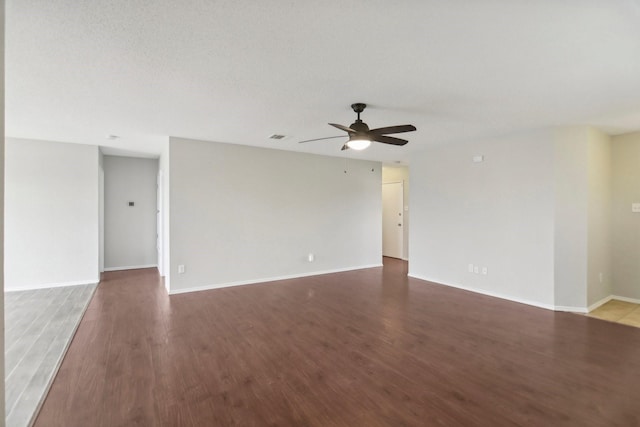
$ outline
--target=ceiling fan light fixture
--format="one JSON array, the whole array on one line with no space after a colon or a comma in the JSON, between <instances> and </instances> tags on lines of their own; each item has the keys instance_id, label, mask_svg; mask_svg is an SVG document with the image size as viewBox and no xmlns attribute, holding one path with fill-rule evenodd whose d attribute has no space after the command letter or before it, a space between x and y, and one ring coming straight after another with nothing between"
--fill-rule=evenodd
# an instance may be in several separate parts
<instances>
[{"instance_id":1,"label":"ceiling fan light fixture","mask_svg":"<svg viewBox=\"0 0 640 427\"><path fill-rule=\"evenodd\" d=\"M349 139L341 148L342 151L348 149L363 150L369 147L373 141L380 143L397 146L405 146L409 141L404 139L388 136L392 134L417 131L415 126L409 124L403 125L389 126L372 129L360 119L360 115L367 106L363 103L356 103L351 105L352 108L357 115L356 121L349 126L333 123L327 123L331 126L347 133ZM341 136L330 136L332 137L321 138L299 141L299 143L337 138Z\"/></svg>"},{"instance_id":2,"label":"ceiling fan light fixture","mask_svg":"<svg viewBox=\"0 0 640 427\"><path fill-rule=\"evenodd\" d=\"M346 145L351 149L356 150L363 150L367 148L371 145L371 140L365 135L353 135L349 140Z\"/></svg>"}]
</instances>

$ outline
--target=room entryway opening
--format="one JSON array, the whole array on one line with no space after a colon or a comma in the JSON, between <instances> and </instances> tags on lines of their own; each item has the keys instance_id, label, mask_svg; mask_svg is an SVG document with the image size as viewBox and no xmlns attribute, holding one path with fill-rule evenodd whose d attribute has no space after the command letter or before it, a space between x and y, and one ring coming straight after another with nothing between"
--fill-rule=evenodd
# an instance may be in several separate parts
<instances>
[{"instance_id":1,"label":"room entryway opening","mask_svg":"<svg viewBox=\"0 0 640 427\"><path fill-rule=\"evenodd\" d=\"M384 165L382 169L382 256L387 257L408 260L408 243L409 235L408 231L409 223L409 198L408 187L409 171L407 166L389 165Z\"/></svg>"},{"instance_id":2,"label":"room entryway opening","mask_svg":"<svg viewBox=\"0 0 640 427\"><path fill-rule=\"evenodd\" d=\"M403 215L403 182L395 182L393 183L383 183L382 188L383 212L383 236L382 240L383 244L382 256L403 259L403 224L404 220Z\"/></svg>"},{"instance_id":3,"label":"room entryway opening","mask_svg":"<svg viewBox=\"0 0 640 427\"><path fill-rule=\"evenodd\" d=\"M104 227L103 271L128 270L146 268L158 268L162 275L162 266L159 262L162 258L162 217L161 206L162 182L158 159L112 155L103 155L102 162L104 173Z\"/></svg>"}]
</instances>

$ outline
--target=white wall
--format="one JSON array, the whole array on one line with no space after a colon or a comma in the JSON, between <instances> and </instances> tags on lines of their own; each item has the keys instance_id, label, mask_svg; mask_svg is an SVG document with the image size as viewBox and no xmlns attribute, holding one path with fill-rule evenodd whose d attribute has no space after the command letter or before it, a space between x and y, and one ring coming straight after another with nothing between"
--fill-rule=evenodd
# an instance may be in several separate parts
<instances>
[{"instance_id":1,"label":"white wall","mask_svg":"<svg viewBox=\"0 0 640 427\"><path fill-rule=\"evenodd\" d=\"M381 264L381 163L349 160L348 173L344 173L345 159L234 145L170 138L171 250L171 292L259 281L286 276L297 276L319 272L358 268ZM316 254L315 262L307 262L309 252ZM179 264L185 265L185 274L177 274Z\"/></svg>"},{"instance_id":2,"label":"white wall","mask_svg":"<svg viewBox=\"0 0 640 427\"><path fill-rule=\"evenodd\" d=\"M104 156L100 150L99 152L99 196L98 200L99 232L99 271L102 272L104 271L105 246L104 235L104 216L105 212L104 201Z\"/></svg>"},{"instance_id":3,"label":"white wall","mask_svg":"<svg viewBox=\"0 0 640 427\"><path fill-rule=\"evenodd\" d=\"M619 168L616 161L611 162L611 143L607 135L593 128L578 126L518 134L507 137L429 149L411 164L412 200L411 256L409 266L411 275L446 284L536 305L560 310L585 311L587 307L611 295L620 267L612 267L611 171ZM619 258L635 252L633 261L621 261L640 274L640 230L630 245L627 226L627 243ZM488 268L489 274L485 276L466 272L469 263ZM620 170L633 170L636 177L628 182L640 182L640 161ZM473 155L485 155L484 163L472 163ZM626 149L620 157L634 157ZM636 159L640 160L640 137ZM625 218L633 218L622 209ZM623 203L629 211L630 201Z\"/></svg>"},{"instance_id":4,"label":"white wall","mask_svg":"<svg viewBox=\"0 0 640 427\"><path fill-rule=\"evenodd\" d=\"M171 204L170 183L170 141L168 138L164 145L159 161L159 171L162 177L162 230L162 258L164 281L165 288L169 291L171 287L171 258L170 254L171 246L171 235L170 208Z\"/></svg>"},{"instance_id":5,"label":"white wall","mask_svg":"<svg viewBox=\"0 0 640 427\"><path fill-rule=\"evenodd\" d=\"M94 146L8 138L6 142L5 209L5 289L12 290L86 283L95 283L99 281L99 235L98 202L99 193L98 148Z\"/></svg>"},{"instance_id":6,"label":"white wall","mask_svg":"<svg viewBox=\"0 0 640 427\"><path fill-rule=\"evenodd\" d=\"M156 209L158 160L154 159L112 156L105 155L103 160L105 180L104 190L105 200L105 271L133 268L155 267L157 263L156 236L157 227L156 222ZM133 202L135 206L128 206L129 202Z\"/></svg>"},{"instance_id":7,"label":"white wall","mask_svg":"<svg viewBox=\"0 0 640 427\"><path fill-rule=\"evenodd\" d=\"M403 182L403 202L404 206L403 217L403 259L407 260L409 256L409 241L410 219L410 195L409 168L406 166L382 166L382 182L384 183Z\"/></svg>"},{"instance_id":8,"label":"white wall","mask_svg":"<svg viewBox=\"0 0 640 427\"><path fill-rule=\"evenodd\" d=\"M554 166L554 192L555 202L554 246L551 250L554 256L555 305L568 309L584 309L587 304L587 273L588 263L587 250L588 228L588 199L589 189L587 127L571 127L554 130L553 141L556 158L549 160Z\"/></svg>"},{"instance_id":9,"label":"white wall","mask_svg":"<svg viewBox=\"0 0 640 427\"><path fill-rule=\"evenodd\" d=\"M500 138L430 148L412 159L410 170L412 215L411 219L409 268L411 276L479 292L548 307L554 305L554 251L554 178L553 163L554 151L552 132L540 131ZM489 268L487 276L468 272L468 264ZM474 163L472 158L477 155L484 155L484 162Z\"/></svg>"},{"instance_id":10,"label":"white wall","mask_svg":"<svg viewBox=\"0 0 640 427\"><path fill-rule=\"evenodd\" d=\"M588 225L588 258L587 281L587 305L592 305L613 294L612 255L611 238L612 224L611 220L612 200L612 173L611 142L609 136L599 130L588 128L588 178L589 192Z\"/></svg>"},{"instance_id":11,"label":"white wall","mask_svg":"<svg viewBox=\"0 0 640 427\"><path fill-rule=\"evenodd\" d=\"M4 356L5 352L4 333L4 291L5 286L4 281L4 211L5 163L4 118L4 38L5 4L4 0L0 0L0 241L3 243L0 248L0 330L3 331L0 341L0 427L5 426L5 393Z\"/></svg>"},{"instance_id":12,"label":"white wall","mask_svg":"<svg viewBox=\"0 0 640 427\"><path fill-rule=\"evenodd\" d=\"M614 294L619 296L636 299L640 299L640 213L632 213L631 208L632 203L640 203L640 132L612 137L612 157L613 161L612 176L612 192L613 200L612 221Z\"/></svg>"}]
</instances>

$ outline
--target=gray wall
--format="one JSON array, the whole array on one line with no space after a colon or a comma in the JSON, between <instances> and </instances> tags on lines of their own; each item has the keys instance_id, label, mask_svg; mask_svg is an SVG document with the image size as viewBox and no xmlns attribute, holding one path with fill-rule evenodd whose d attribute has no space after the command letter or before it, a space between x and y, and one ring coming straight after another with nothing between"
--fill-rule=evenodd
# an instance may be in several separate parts
<instances>
[{"instance_id":1,"label":"gray wall","mask_svg":"<svg viewBox=\"0 0 640 427\"><path fill-rule=\"evenodd\" d=\"M104 156L104 206L105 270L151 267L157 265L156 234L156 209L158 160L128 157L112 156ZM134 206L128 206L128 202L134 202Z\"/></svg>"},{"instance_id":2,"label":"gray wall","mask_svg":"<svg viewBox=\"0 0 640 427\"><path fill-rule=\"evenodd\" d=\"M344 173L345 159L234 145L170 138L170 154L171 292L175 292L336 270L381 265L381 163L367 161L349 160L348 173ZM185 274L177 274L178 265L185 265ZM315 253L315 262L306 260L309 253Z\"/></svg>"},{"instance_id":3,"label":"gray wall","mask_svg":"<svg viewBox=\"0 0 640 427\"><path fill-rule=\"evenodd\" d=\"M470 289L479 292L548 307L554 305L554 251L554 173L553 169L554 139L551 132L541 131L507 137L430 148L413 157L410 169L412 214L411 218L409 267L410 275L445 284ZM468 272L468 264L488 268L487 276ZM484 155L484 162L474 163L473 156Z\"/></svg>"},{"instance_id":4,"label":"gray wall","mask_svg":"<svg viewBox=\"0 0 640 427\"><path fill-rule=\"evenodd\" d=\"M612 170L613 194L613 210L612 214L613 234L613 264L614 294L620 296L636 299L640 299L640 213L631 213L631 203L640 203L640 132L612 137L612 157L614 166Z\"/></svg>"},{"instance_id":5,"label":"gray wall","mask_svg":"<svg viewBox=\"0 0 640 427\"><path fill-rule=\"evenodd\" d=\"M98 148L94 146L8 138L6 142L5 207L5 289L14 290L99 282L99 233L98 200L99 195Z\"/></svg>"}]
</instances>

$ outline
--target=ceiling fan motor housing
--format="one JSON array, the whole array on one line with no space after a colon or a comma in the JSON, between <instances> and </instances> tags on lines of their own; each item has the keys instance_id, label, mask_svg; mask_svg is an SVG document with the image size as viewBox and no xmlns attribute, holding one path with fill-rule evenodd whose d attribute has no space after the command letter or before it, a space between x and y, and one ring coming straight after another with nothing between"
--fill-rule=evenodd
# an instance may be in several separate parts
<instances>
[{"instance_id":1,"label":"ceiling fan motor housing","mask_svg":"<svg viewBox=\"0 0 640 427\"><path fill-rule=\"evenodd\" d=\"M367 124L363 122L360 118L360 113L363 112L367 105L363 103L355 103L350 106L356 114L357 112L357 120L349 126L359 134L368 132L369 128Z\"/></svg>"},{"instance_id":2,"label":"ceiling fan motor housing","mask_svg":"<svg viewBox=\"0 0 640 427\"><path fill-rule=\"evenodd\" d=\"M355 121L357 122L352 123L349 127L354 130L358 133L367 132L369 131L369 128L367 124L362 121L362 120L359 119Z\"/></svg>"}]
</instances>

